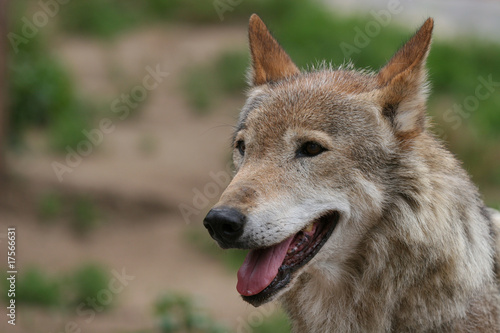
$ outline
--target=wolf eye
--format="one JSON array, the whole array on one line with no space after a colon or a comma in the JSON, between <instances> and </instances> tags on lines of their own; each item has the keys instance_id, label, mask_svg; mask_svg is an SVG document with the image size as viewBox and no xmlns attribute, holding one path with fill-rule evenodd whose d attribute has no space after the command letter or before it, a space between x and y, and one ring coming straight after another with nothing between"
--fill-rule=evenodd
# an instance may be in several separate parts
<instances>
[{"instance_id":1,"label":"wolf eye","mask_svg":"<svg viewBox=\"0 0 500 333\"><path fill-rule=\"evenodd\" d=\"M298 158L299 157L311 157L319 155L321 153L327 149L324 148L319 144L315 142L307 142L302 145L297 153Z\"/></svg>"},{"instance_id":2,"label":"wolf eye","mask_svg":"<svg viewBox=\"0 0 500 333\"><path fill-rule=\"evenodd\" d=\"M238 149L240 154L243 156L245 152L246 146L245 148L245 144L243 140L239 140L236 144L236 148Z\"/></svg>"}]
</instances>

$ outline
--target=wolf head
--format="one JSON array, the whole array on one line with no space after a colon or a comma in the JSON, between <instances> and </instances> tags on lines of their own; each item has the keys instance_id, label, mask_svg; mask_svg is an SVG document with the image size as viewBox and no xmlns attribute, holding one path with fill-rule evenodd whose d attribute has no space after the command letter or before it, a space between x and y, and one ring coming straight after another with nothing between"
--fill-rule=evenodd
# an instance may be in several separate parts
<instances>
[{"instance_id":1,"label":"wolf head","mask_svg":"<svg viewBox=\"0 0 500 333\"><path fill-rule=\"evenodd\" d=\"M400 156L411 156L419 137L426 136L426 103L427 91L425 62L430 48L433 20L429 18L415 34L377 74L343 68L333 69L326 67L308 72L301 72L271 34L258 16L250 17L249 36L252 64L249 77L251 85L247 101L242 109L233 139L233 157L237 172L218 202L203 221L210 234L222 248L251 249L238 273L238 290L245 300L257 306L285 292L306 272L318 272L331 279L340 278L343 263L359 240L383 214L388 202L397 196L410 207L418 204L414 194L415 175L401 165L414 163L411 158L405 159Z\"/></svg>"}]
</instances>

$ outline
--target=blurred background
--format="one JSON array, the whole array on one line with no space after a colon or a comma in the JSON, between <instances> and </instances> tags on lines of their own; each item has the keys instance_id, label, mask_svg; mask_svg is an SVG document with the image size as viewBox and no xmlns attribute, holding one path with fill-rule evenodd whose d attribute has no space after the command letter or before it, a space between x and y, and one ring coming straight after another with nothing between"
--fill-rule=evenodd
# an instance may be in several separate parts
<instances>
[{"instance_id":1,"label":"blurred background","mask_svg":"<svg viewBox=\"0 0 500 333\"><path fill-rule=\"evenodd\" d=\"M428 104L434 130L469 171L488 205L500 209L500 2L489 0L437 1L257 0L72 0L0 0L0 67L0 180L0 220L1 332L136 332L289 332L288 323L282 312L272 304L256 309L240 300L235 289L237 269L245 255L240 251L220 251L209 238L202 225L203 218L231 178L229 139L245 96L245 74L248 63L246 23L251 13L257 12L297 64L303 68L324 60L338 66L351 59L357 68L379 69L429 15L435 18L434 41L428 63L432 93ZM11 298L7 296L7 227L16 227L16 326L9 325L5 310Z\"/></svg>"}]
</instances>

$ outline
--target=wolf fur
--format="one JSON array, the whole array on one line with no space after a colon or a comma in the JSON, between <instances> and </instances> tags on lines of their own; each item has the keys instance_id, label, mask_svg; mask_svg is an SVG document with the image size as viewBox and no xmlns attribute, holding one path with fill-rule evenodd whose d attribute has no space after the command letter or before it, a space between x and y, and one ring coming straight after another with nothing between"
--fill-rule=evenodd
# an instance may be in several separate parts
<instances>
[{"instance_id":1,"label":"wolf fur","mask_svg":"<svg viewBox=\"0 0 500 333\"><path fill-rule=\"evenodd\" d=\"M216 207L235 207L248 218L243 233L233 247L252 249L271 246L296 233L326 211L335 210L340 214L339 222L329 239L312 260L298 271L288 285L275 296L290 316L294 332L500 332L498 271L500 214L484 205L476 188L458 162L430 132L426 112L427 88L425 63L430 48L433 20L429 19L378 73L325 66L302 73L272 36L257 15L250 18L249 35L252 65L249 76L251 87L234 136L234 162L237 172ZM306 141L318 142L326 150L315 157L297 158L294 153Z\"/></svg>"}]
</instances>

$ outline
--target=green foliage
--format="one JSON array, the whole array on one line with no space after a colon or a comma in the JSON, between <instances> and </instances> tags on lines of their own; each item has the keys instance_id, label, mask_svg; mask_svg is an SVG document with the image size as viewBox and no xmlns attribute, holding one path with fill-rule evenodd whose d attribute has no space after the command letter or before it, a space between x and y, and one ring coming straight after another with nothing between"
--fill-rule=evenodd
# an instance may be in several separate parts
<instances>
[{"instance_id":1,"label":"green foliage","mask_svg":"<svg viewBox=\"0 0 500 333\"><path fill-rule=\"evenodd\" d=\"M216 322L207 315L197 308L193 300L188 296L177 293L168 293L158 299L154 306L155 314L158 318L160 332L167 333L181 332L200 333L228 333L229 331L226 327Z\"/></svg>"},{"instance_id":2,"label":"green foliage","mask_svg":"<svg viewBox=\"0 0 500 333\"><path fill-rule=\"evenodd\" d=\"M111 37L117 33L131 28L136 26L139 19L138 14L132 5L132 1L116 1L86 0L84 1L74 1L65 5L61 9L60 22L61 26L64 31L77 33L94 36L105 37Z\"/></svg>"},{"instance_id":3,"label":"green foliage","mask_svg":"<svg viewBox=\"0 0 500 333\"><path fill-rule=\"evenodd\" d=\"M31 127L39 127L48 129L49 136L52 147L58 150L63 150L67 145L74 146L85 138L81 131L89 126L90 120L84 109L83 105L79 102L73 89L73 84L66 72L56 60L47 55L22 53L12 58L9 68L10 72L9 88L10 106L10 126L11 142L16 143L21 143L23 131Z\"/></svg>"},{"instance_id":4,"label":"green foliage","mask_svg":"<svg viewBox=\"0 0 500 333\"><path fill-rule=\"evenodd\" d=\"M146 2L148 3L140 4L146 9L145 13L150 15L155 18L160 19L173 19L178 14L178 8L183 5L188 6L191 1L191 5L193 1L175 0L150 0ZM195 11L199 9L194 8Z\"/></svg>"},{"instance_id":5,"label":"green foliage","mask_svg":"<svg viewBox=\"0 0 500 333\"><path fill-rule=\"evenodd\" d=\"M184 79L183 88L186 98L192 109L199 114L206 114L212 106L214 102L214 95L216 92L213 85L213 69L202 66L196 66L198 67L191 68Z\"/></svg>"},{"instance_id":6,"label":"green foliage","mask_svg":"<svg viewBox=\"0 0 500 333\"><path fill-rule=\"evenodd\" d=\"M22 274L19 274L16 284L16 302L33 305L49 307L59 306L62 302L61 286L57 280L45 274L39 269L35 267L26 269Z\"/></svg>"},{"instance_id":7,"label":"green foliage","mask_svg":"<svg viewBox=\"0 0 500 333\"><path fill-rule=\"evenodd\" d=\"M249 65L249 56L246 52L242 53L242 52L229 51L222 54L215 62L214 68L215 72L215 81L221 90L230 93L241 95L243 90L247 87L245 76L246 69Z\"/></svg>"},{"instance_id":8,"label":"green foliage","mask_svg":"<svg viewBox=\"0 0 500 333\"><path fill-rule=\"evenodd\" d=\"M68 145L73 146L85 138L81 131L89 127L90 121L88 107L77 98L73 83L67 72L57 59L52 55L43 39L42 31L22 45L18 45L18 49L8 49L12 51L8 66L9 74L8 87L10 112L9 117L10 141L14 144L20 145L25 130L32 127L37 127L47 129L50 143L54 149L62 150ZM22 17L26 11L22 1L13 11L13 17ZM13 33L22 36L22 20L14 19Z\"/></svg>"},{"instance_id":9,"label":"green foliage","mask_svg":"<svg viewBox=\"0 0 500 333\"><path fill-rule=\"evenodd\" d=\"M245 75L245 70L248 66L248 54L236 51L229 51L221 54L214 63L197 66L189 69L185 76L183 88L187 100L193 110L199 114L206 114L214 107L215 101L229 94L234 94L243 96L243 92L246 86Z\"/></svg>"},{"instance_id":10,"label":"green foliage","mask_svg":"<svg viewBox=\"0 0 500 333\"><path fill-rule=\"evenodd\" d=\"M61 215L63 207L62 199L58 193L53 192L49 192L42 195L39 200L38 207L38 214L42 220L46 221L50 221L56 218Z\"/></svg>"},{"instance_id":11,"label":"green foliage","mask_svg":"<svg viewBox=\"0 0 500 333\"><path fill-rule=\"evenodd\" d=\"M59 23L63 31L85 35L104 38L111 38L121 33L136 27L141 24L164 20L171 20L188 21L202 23L218 21L218 17L214 9L211 1L185 0L152 0L139 2L132 0L109 0L105 1L97 0L86 0L84 1L75 1L61 7L61 13Z\"/></svg>"},{"instance_id":12,"label":"green foliage","mask_svg":"<svg viewBox=\"0 0 500 333\"><path fill-rule=\"evenodd\" d=\"M153 0L140 2L132 0L88 0L77 2L72 2L61 7L61 13L59 22L62 30L68 32L104 38L112 37L143 24L158 21L174 21L184 23L188 22L197 24L242 22L247 20L252 13L256 12L263 15L284 20L292 15L299 14L304 10L308 10L313 14L319 14L323 17L328 16L314 3L296 0L276 0L272 1L258 0L249 0L238 3L224 0L209 1L199 0Z\"/></svg>"},{"instance_id":13,"label":"green foliage","mask_svg":"<svg viewBox=\"0 0 500 333\"><path fill-rule=\"evenodd\" d=\"M87 140L82 131L86 129L92 128L91 122L91 116L87 109L85 111L83 105L74 104L72 108L70 107L56 117L53 117L50 122L47 133L49 138L50 147L59 152L67 153L67 147L74 149L83 141Z\"/></svg>"},{"instance_id":14,"label":"green foliage","mask_svg":"<svg viewBox=\"0 0 500 333\"><path fill-rule=\"evenodd\" d=\"M95 264L86 264L76 271L70 280L71 280L72 291L74 292L74 298L73 303L78 304L84 302L86 302L87 298L96 298L96 297L100 291L108 289L109 275L103 267ZM112 305L110 304L99 304L104 307Z\"/></svg>"},{"instance_id":15,"label":"green foliage","mask_svg":"<svg viewBox=\"0 0 500 333\"><path fill-rule=\"evenodd\" d=\"M38 214L41 220L45 222L51 222L59 218L67 221L71 229L79 236L85 236L98 227L101 216L99 208L91 198L86 196L80 196L72 197L64 196L58 192L48 192L41 195L38 201Z\"/></svg>"},{"instance_id":16,"label":"green foliage","mask_svg":"<svg viewBox=\"0 0 500 333\"><path fill-rule=\"evenodd\" d=\"M173 20L181 22L204 23L214 23L219 22L219 18L214 8L214 1L192 0L177 0L172 2L168 12L158 18L162 19ZM157 3L167 2L170 0L156 0Z\"/></svg>"},{"instance_id":17,"label":"green foliage","mask_svg":"<svg viewBox=\"0 0 500 333\"><path fill-rule=\"evenodd\" d=\"M90 198L85 197L81 197L76 199L74 203L72 215L72 226L75 232L80 235L86 235L98 225L98 219L99 217L98 210L94 203Z\"/></svg>"},{"instance_id":18,"label":"green foliage","mask_svg":"<svg viewBox=\"0 0 500 333\"><path fill-rule=\"evenodd\" d=\"M20 304L24 304L43 307L61 308L87 302L87 298L96 298L100 291L108 289L109 276L105 268L96 264L85 264L72 273L55 275L49 275L38 267L34 266L29 267L21 271L17 275L15 300ZM9 288L8 280L2 276L2 284L7 291ZM108 304L98 304L104 308L110 307L113 303ZM6 291L3 297L7 297Z\"/></svg>"}]
</instances>

